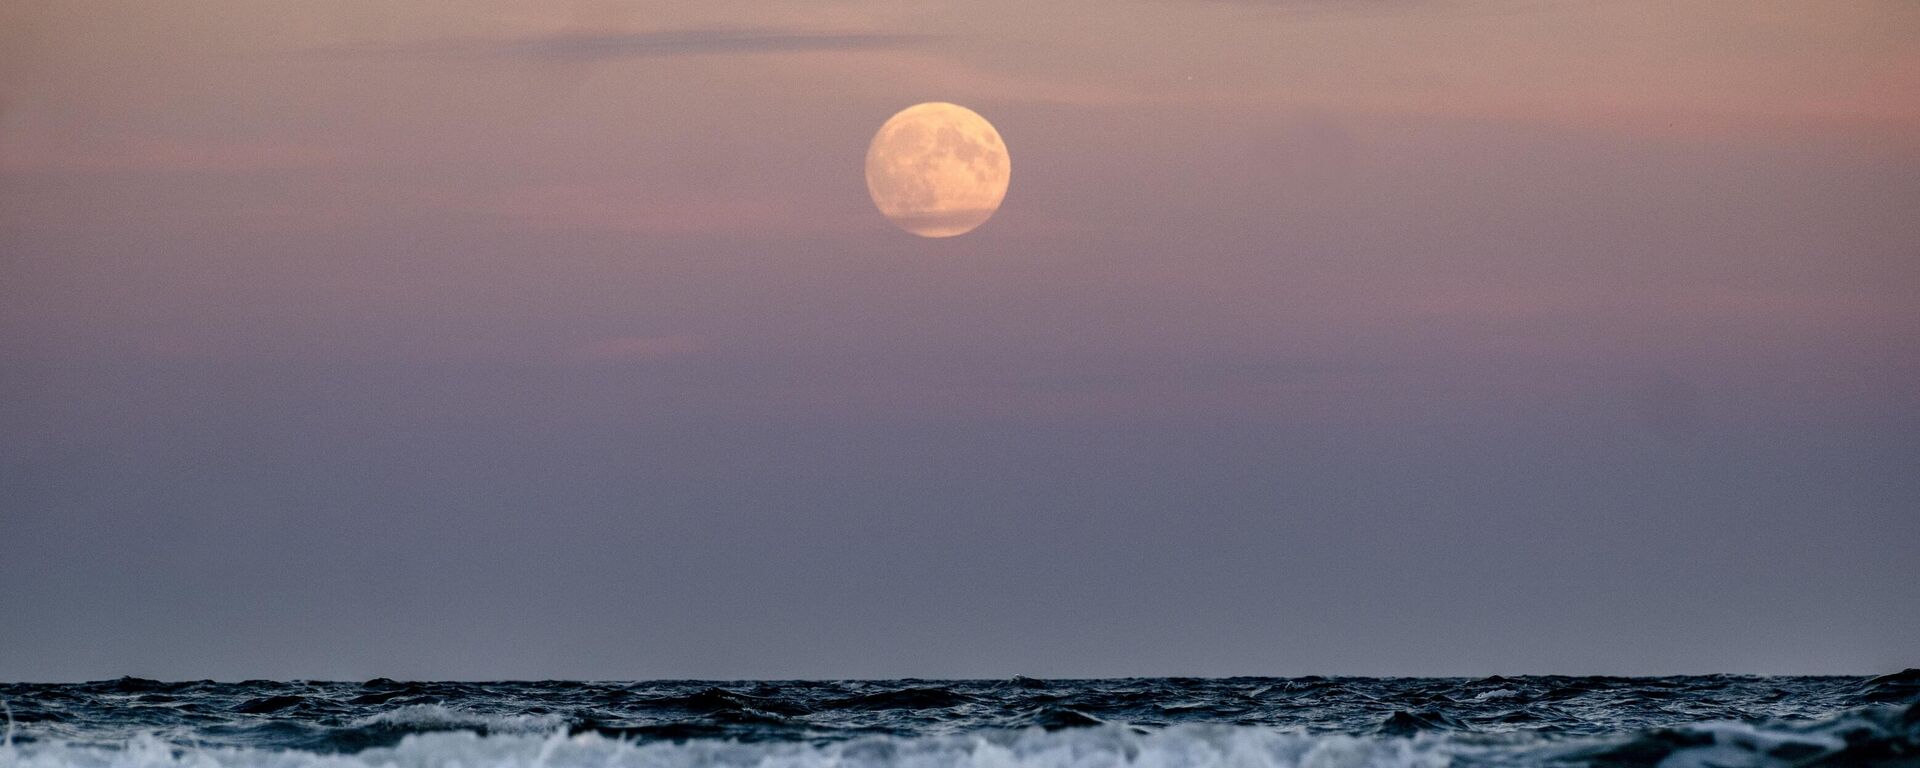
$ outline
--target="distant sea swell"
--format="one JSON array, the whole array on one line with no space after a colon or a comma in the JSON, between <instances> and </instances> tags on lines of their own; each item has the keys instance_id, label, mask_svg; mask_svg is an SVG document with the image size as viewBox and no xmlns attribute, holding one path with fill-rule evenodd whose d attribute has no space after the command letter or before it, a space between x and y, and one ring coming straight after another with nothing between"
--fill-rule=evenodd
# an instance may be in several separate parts
<instances>
[{"instance_id":1,"label":"distant sea swell","mask_svg":"<svg viewBox=\"0 0 1920 768\"><path fill-rule=\"evenodd\" d=\"M4 768L283 766L469 768L516 766L669 768L679 766L787 767L1036 768L1364 766L1920 766L1920 669L1879 677L1531 677L1464 679L1289 678L947 681L589 683L585 682L161 682L129 678L90 684L0 684L0 699L13 711L11 737L0 749Z\"/></svg>"}]
</instances>

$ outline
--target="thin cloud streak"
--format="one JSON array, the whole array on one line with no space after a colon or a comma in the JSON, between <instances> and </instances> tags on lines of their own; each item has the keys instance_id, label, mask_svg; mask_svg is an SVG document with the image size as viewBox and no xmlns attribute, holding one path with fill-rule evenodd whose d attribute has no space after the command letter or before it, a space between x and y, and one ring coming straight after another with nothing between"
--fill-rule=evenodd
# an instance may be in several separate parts
<instances>
[{"instance_id":1,"label":"thin cloud streak","mask_svg":"<svg viewBox=\"0 0 1920 768\"><path fill-rule=\"evenodd\" d=\"M1548 11L1560 5L1556 0L1197 0L1207 4L1261 8L1309 17L1332 17L1369 19L1418 13L1430 15L1461 16L1503 16Z\"/></svg>"},{"instance_id":2,"label":"thin cloud streak","mask_svg":"<svg viewBox=\"0 0 1920 768\"><path fill-rule=\"evenodd\" d=\"M457 58L462 59L521 58L577 60L807 52L881 50L914 47L942 40L944 35L833 31L761 27L687 28L618 34L570 34L522 37L511 39L425 42L416 44L347 46L322 49L316 53L340 56L364 55L403 58Z\"/></svg>"}]
</instances>

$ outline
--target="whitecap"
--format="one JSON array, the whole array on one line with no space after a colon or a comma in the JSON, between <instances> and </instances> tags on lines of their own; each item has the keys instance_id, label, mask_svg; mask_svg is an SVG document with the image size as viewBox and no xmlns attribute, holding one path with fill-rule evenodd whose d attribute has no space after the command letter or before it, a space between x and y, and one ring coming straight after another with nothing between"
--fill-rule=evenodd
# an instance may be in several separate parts
<instances>
[{"instance_id":1,"label":"whitecap","mask_svg":"<svg viewBox=\"0 0 1920 768\"><path fill-rule=\"evenodd\" d=\"M12 768L516 768L940 768L1414 768L1440 768L1451 762L1446 739L1380 739L1335 735L1306 735L1261 727L1191 726L1144 733L1116 726L1048 732L1037 729L909 738L878 736L818 745L798 742L750 743L714 740L638 743L583 733L480 735L466 731L411 734L396 745L343 754L234 748L182 748L145 735L116 748L58 743L31 743L0 752L0 764Z\"/></svg>"},{"instance_id":2,"label":"whitecap","mask_svg":"<svg viewBox=\"0 0 1920 768\"><path fill-rule=\"evenodd\" d=\"M361 727L386 725L430 729L478 729L490 733L543 733L563 726L566 720L558 715L498 714L482 713L456 709L437 704L410 704L355 719L351 724Z\"/></svg>"}]
</instances>

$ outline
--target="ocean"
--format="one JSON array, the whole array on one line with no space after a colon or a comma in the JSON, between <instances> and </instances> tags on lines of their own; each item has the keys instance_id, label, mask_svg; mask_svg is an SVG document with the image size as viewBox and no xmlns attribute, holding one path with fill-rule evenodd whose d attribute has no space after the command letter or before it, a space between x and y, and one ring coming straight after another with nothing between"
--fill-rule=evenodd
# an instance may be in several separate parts
<instances>
[{"instance_id":1,"label":"ocean","mask_svg":"<svg viewBox=\"0 0 1920 768\"><path fill-rule=\"evenodd\" d=\"M259 766L353 768L621 767L1064 768L1276 768L1284 766L1920 766L1920 669L1878 677L1689 677L1283 678L1040 680L525 682L284 681L166 682L133 678L77 684L0 684L0 701L10 713L0 766L27 768L110 768Z\"/></svg>"}]
</instances>

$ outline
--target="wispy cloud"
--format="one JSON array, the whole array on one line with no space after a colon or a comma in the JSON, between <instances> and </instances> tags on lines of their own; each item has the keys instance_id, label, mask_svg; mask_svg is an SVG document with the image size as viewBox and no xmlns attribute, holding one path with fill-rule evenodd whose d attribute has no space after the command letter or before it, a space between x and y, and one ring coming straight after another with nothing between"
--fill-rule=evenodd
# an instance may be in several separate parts
<instances>
[{"instance_id":1,"label":"wispy cloud","mask_svg":"<svg viewBox=\"0 0 1920 768\"><path fill-rule=\"evenodd\" d=\"M340 151L328 146L284 141L266 141L205 136L175 136L133 133L61 134L50 131L31 132L19 129L0 136L0 170L23 171L131 171L154 172L253 172L315 168L340 159Z\"/></svg>"},{"instance_id":2,"label":"wispy cloud","mask_svg":"<svg viewBox=\"0 0 1920 768\"><path fill-rule=\"evenodd\" d=\"M1303 17L1348 18L1366 19L1408 15L1451 16L1489 16L1514 15L1539 12L1565 6L1564 0L1198 0L1210 4L1266 8Z\"/></svg>"},{"instance_id":3,"label":"wispy cloud","mask_svg":"<svg viewBox=\"0 0 1920 768\"><path fill-rule=\"evenodd\" d=\"M359 55L404 58L496 58L593 59L891 49L919 46L943 39L937 35L874 32L832 31L771 27L715 27L608 34L564 34L481 40L451 40L391 45L360 45L325 48L314 52L327 55L350 56Z\"/></svg>"}]
</instances>

